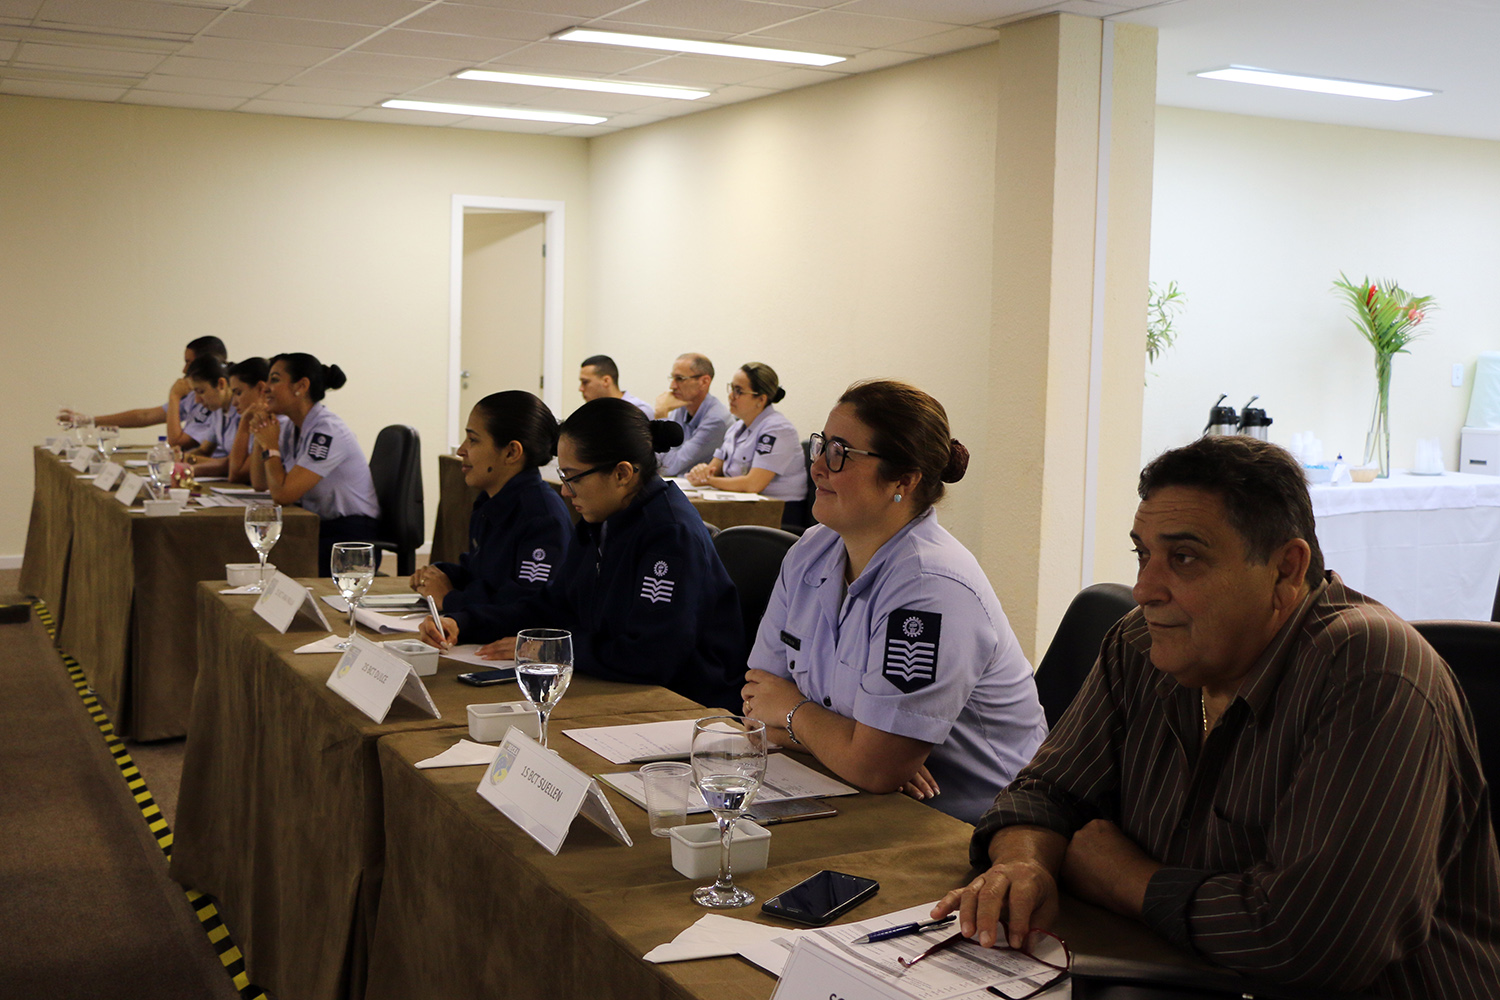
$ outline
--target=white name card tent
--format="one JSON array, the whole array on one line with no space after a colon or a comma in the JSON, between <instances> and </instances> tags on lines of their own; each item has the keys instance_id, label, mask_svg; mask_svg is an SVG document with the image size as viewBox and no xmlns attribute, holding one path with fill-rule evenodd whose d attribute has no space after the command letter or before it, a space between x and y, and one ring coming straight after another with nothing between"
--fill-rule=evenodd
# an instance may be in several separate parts
<instances>
[{"instance_id":1,"label":"white name card tent","mask_svg":"<svg viewBox=\"0 0 1500 1000\"><path fill-rule=\"evenodd\" d=\"M68 449L68 443L65 437L49 437L45 446L45 450L55 455L64 455Z\"/></svg>"},{"instance_id":2,"label":"white name card tent","mask_svg":"<svg viewBox=\"0 0 1500 1000\"><path fill-rule=\"evenodd\" d=\"M595 780L513 726L504 736L499 751L481 779L477 791L481 796L553 855L558 854L574 818L580 813L624 845L633 847L633 842Z\"/></svg>"},{"instance_id":3,"label":"white name card tent","mask_svg":"<svg viewBox=\"0 0 1500 1000\"><path fill-rule=\"evenodd\" d=\"M280 571L276 571L266 582L266 588L254 605L254 612L282 633L286 632L293 621L300 613L327 631L332 631L331 627L309 589Z\"/></svg>"},{"instance_id":4,"label":"white name card tent","mask_svg":"<svg viewBox=\"0 0 1500 1000\"><path fill-rule=\"evenodd\" d=\"M327 680L326 685L378 724L383 722L396 698L404 697L435 718L442 718L439 711L412 665L377 643L357 634Z\"/></svg>"},{"instance_id":5,"label":"white name card tent","mask_svg":"<svg viewBox=\"0 0 1500 1000\"><path fill-rule=\"evenodd\" d=\"M144 486L144 479L136 473L126 471L121 479L120 486L116 494L116 499L127 507L133 504Z\"/></svg>"},{"instance_id":6,"label":"white name card tent","mask_svg":"<svg viewBox=\"0 0 1500 1000\"><path fill-rule=\"evenodd\" d=\"M90 448L79 448L70 464L76 472L83 473L87 471L90 464L95 459L95 452Z\"/></svg>"},{"instance_id":7,"label":"white name card tent","mask_svg":"<svg viewBox=\"0 0 1500 1000\"><path fill-rule=\"evenodd\" d=\"M108 462L93 480L93 485L107 492L112 489L119 482L125 471L123 467L116 463Z\"/></svg>"}]
</instances>

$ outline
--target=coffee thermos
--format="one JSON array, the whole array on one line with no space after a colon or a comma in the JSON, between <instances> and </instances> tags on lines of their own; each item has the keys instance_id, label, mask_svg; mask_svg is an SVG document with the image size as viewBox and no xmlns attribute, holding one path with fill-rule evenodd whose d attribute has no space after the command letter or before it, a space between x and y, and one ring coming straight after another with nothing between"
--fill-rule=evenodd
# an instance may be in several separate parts
<instances>
[{"instance_id":1,"label":"coffee thermos","mask_svg":"<svg viewBox=\"0 0 1500 1000\"><path fill-rule=\"evenodd\" d=\"M1261 408L1254 408L1250 405L1259 399L1258 395L1252 397L1241 410L1238 433L1262 440L1267 440L1267 427L1273 422Z\"/></svg>"},{"instance_id":2,"label":"coffee thermos","mask_svg":"<svg viewBox=\"0 0 1500 1000\"><path fill-rule=\"evenodd\" d=\"M1222 405L1228 394L1222 394L1211 409L1208 421L1203 432L1204 436L1241 434L1266 441L1268 433L1267 429L1273 422L1264 409L1251 406L1260 396L1253 396L1239 413L1234 407Z\"/></svg>"}]
</instances>

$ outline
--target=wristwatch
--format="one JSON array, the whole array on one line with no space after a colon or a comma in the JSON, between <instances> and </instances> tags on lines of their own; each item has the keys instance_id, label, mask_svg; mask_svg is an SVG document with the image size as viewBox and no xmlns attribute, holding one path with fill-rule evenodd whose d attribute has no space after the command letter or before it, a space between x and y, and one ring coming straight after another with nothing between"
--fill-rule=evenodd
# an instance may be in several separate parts
<instances>
[{"instance_id":1,"label":"wristwatch","mask_svg":"<svg viewBox=\"0 0 1500 1000\"><path fill-rule=\"evenodd\" d=\"M262 457L263 461L273 457L280 459L281 455L280 451L276 449L266 449L262 451Z\"/></svg>"}]
</instances>

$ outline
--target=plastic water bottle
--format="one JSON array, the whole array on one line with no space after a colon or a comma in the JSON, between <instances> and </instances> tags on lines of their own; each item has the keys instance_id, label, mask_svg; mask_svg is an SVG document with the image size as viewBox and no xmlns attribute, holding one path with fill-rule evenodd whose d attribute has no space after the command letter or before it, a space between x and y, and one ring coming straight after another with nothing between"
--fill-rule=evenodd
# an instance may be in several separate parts
<instances>
[{"instance_id":1,"label":"plastic water bottle","mask_svg":"<svg viewBox=\"0 0 1500 1000\"><path fill-rule=\"evenodd\" d=\"M157 499L164 497L170 484L176 459L172 448L168 445L166 436L159 436L157 442L149 451L147 457L147 464L152 482L153 494Z\"/></svg>"}]
</instances>

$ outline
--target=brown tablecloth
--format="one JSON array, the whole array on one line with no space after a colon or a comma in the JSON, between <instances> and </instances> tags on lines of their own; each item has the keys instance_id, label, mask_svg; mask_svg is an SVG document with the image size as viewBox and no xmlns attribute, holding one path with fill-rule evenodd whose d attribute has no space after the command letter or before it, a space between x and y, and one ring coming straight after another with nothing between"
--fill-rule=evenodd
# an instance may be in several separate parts
<instances>
[{"instance_id":1,"label":"brown tablecloth","mask_svg":"<svg viewBox=\"0 0 1500 1000\"><path fill-rule=\"evenodd\" d=\"M198 663L194 626L194 592L199 581L223 579L225 563L254 561L255 555L243 530L243 507L195 508L175 517L151 518L127 510L112 494L98 489L85 479L74 479L69 502L72 530L64 603L69 610L60 632L60 646L78 659L119 734L143 741L179 737L185 734ZM285 509L282 535L271 555L279 569L293 575L315 574L319 518L299 508Z\"/></svg>"},{"instance_id":2,"label":"brown tablecloth","mask_svg":"<svg viewBox=\"0 0 1500 1000\"><path fill-rule=\"evenodd\" d=\"M459 458L451 455L439 455L439 482L440 490L430 562L455 562L460 554L468 550L468 525L474 503L480 491L468 487L461 472ZM705 522L721 528L750 524L780 527L785 504L780 501L726 501L689 499ZM559 484L551 482L555 489Z\"/></svg>"},{"instance_id":3,"label":"brown tablecloth","mask_svg":"<svg viewBox=\"0 0 1500 1000\"><path fill-rule=\"evenodd\" d=\"M60 458L38 446L34 451L34 491L19 585L22 593L45 601L59 629L63 623L65 610L64 598L72 538L72 501L76 473Z\"/></svg>"},{"instance_id":4,"label":"brown tablecloth","mask_svg":"<svg viewBox=\"0 0 1500 1000\"><path fill-rule=\"evenodd\" d=\"M215 585L205 584L197 590L200 670L182 776L171 871L179 883L214 896L246 960L250 980L283 1000L338 1000L362 997L384 859L382 788L375 741L390 734L436 731L445 747L467 726L466 705L520 699L515 686L475 688L458 683L455 675L475 668L442 659L438 674L423 680L443 716L436 720L398 699L383 724L374 723L325 686L338 654L295 654L291 651L321 635L299 623L283 636L253 614L253 598L219 595ZM698 709L692 702L664 689L577 677L553 715L554 722L590 715ZM333 593L330 580L305 580L319 594ZM401 581L377 581L376 592L400 592Z\"/></svg>"},{"instance_id":5,"label":"brown tablecloth","mask_svg":"<svg viewBox=\"0 0 1500 1000\"><path fill-rule=\"evenodd\" d=\"M674 937L707 912L689 900L695 884L671 868L670 841L650 836L644 811L606 786L606 793L636 845L627 849L585 820L576 820L561 851L555 858L475 793L481 767L417 770L412 763L441 751L454 741L450 733L395 734L379 742L386 807L386 873L369 977L368 1000L464 997L694 997L766 999L775 987L772 977L736 958L658 965L644 963L639 956ZM835 818L773 826L769 869L736 877L762 900L825 867L875 877L882 883L876 902L858 908L845 919L852 921L935 898L964 878L970 826L903 796L862 794L831 800L840 811ZM562 736L560 726L552 748L589 773L623 770ZM587 727L690 716L665 711L653 717L579 719ZM790 926L761 915L758 905L729 914L778 926Z\"/></svg>"}]
</instances>

